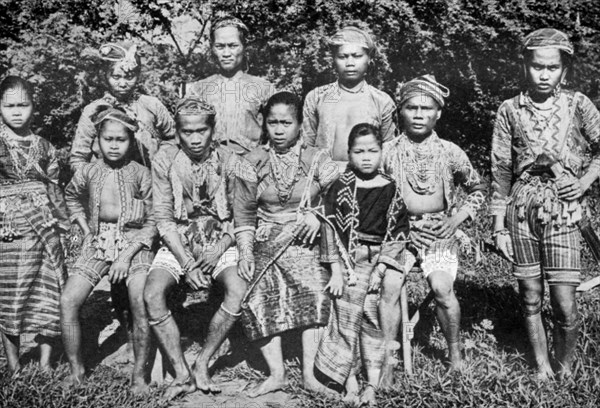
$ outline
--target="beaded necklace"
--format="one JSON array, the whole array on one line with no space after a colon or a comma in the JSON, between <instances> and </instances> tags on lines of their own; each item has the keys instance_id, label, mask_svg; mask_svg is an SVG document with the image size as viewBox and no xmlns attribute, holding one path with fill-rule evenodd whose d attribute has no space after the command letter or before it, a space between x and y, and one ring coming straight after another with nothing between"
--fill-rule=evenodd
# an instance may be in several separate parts
<instances>
[{"instance_id":1,"label":"beaded necklace","mask_svg":"<svg viewBox=\"0 0 600 408\"><path fill-rule=\"evenodd\" d=\"M285 156L291 154L297 155L291 150L285 153L277 153L272 146L269 151L270 161L270 171L277 193L280 205L283 206L289 201L295 185L300 180L301 174L301 165L302 153L305 147L304 145L301 145L298 155L297 163L292 163L285 160ZM293 170L293 174L290 178L290 176Z\"/></svg>"},{"instance_id":2,"label":"beaded necklace","mask_svg":"<svg viewBox=\"0 0 600 408\"><path fill-rule=\"evenodd\" d=\"M435 193L436 189L436 152L434 151L433 134L421 143L415 143L409 137L404 134L403 137L405 137L403 160L406 179L415 193L423 195L431 195Z\"/></svg>"},{"instance_id":3,"label":"beaded necklace","mask_svg":"<svg viewBox=\"0 0 600 408\"><path fill-rule=\"evenodd\" d=\"M0 123L0 136L7 146L15 172L20 180L25 180L27 177L27 173L34 169L39 170L39 161L41 156L41 152L39 148L39 139L26 137L21 140L31 140L31 143L29 147L25 147L21 146L20 140L10 136L7 127L4 123Z\"/></svg>"}]
</instances>

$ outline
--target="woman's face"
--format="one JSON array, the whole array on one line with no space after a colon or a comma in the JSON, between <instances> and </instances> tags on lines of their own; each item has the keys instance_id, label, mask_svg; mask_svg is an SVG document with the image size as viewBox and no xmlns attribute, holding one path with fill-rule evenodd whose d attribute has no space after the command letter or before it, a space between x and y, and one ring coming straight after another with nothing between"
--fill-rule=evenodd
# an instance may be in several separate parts
<instances>
[{"instance_id":1,"label":"woman's face","mask_svg":"<svg viewBox=\"0 0 600 408\"><path fill-rule=\"evenodd\" d=\"M266 128L269 139L272 145L278 150L284 150L292 146L299 136L301 124L298 121L296 115L295 108L292 106L284 104L277 104L272 106L266 118Z\"/></svg>"},{"instance_id":2,"label":"woman's face","mask_svg":"<svg viewBox=\"0 0 600 408\"><path fill-rule=\"evenodd\" d=\"M118 63L113 65L112 69L107 74L107 80L110 92L116 99L126 99L133 93L139 79L139 72L135 71L124 71L120 64Z\"/></svg>"},{"instance_id":3,"label":"woman's face","mask_svg":"<svg viewBox=\"0 0 600 408\"><path fill-rule=\"evenodd\" d=\"M566 69L562 61L560 50L553 48L547 49L532 50L531 58L526 65L527 78L529 83L530 90L535 94L542 96L548 96L552 94L560 82L563 80L566 73Z\"/></svg>"},{"instance_id":4,"label":"woman's face","mask_svg":"<svg viewBox=\"0 0 600 408\"><path fill-rule=\"evenodd\" d=\"M214 31L214 37L212 47L212 52L216 58L222 72L229 73L235 73L241 69L244 56L245 48L241 40L239 30L235 27L222 27Z\"/></svg>"},{"instance_id":5,"label":"woman's face","mask_svg":"<svg viewBox=\"0 0 600 408\"><path fill-rule=\"evenodd\" d=\"M1 98L0 105L0 114L5 124L15 132L28 129L33 112L33 105L30 95L21 87L15 87L7 90Z\"/></svg>"},{"instance_id":6,"label":"woman's face","mask_svg":"<svg viewBox=\"0 0 600 408\"><path fill-rule=\"evenodd\" d=\"M340 46L335 50L334 57L334 66L341 84L351 87L359 83L365 78L368 68L370 60L370 57L366 49L357 44L345 44Z\"/></svg>"}]
</instances>

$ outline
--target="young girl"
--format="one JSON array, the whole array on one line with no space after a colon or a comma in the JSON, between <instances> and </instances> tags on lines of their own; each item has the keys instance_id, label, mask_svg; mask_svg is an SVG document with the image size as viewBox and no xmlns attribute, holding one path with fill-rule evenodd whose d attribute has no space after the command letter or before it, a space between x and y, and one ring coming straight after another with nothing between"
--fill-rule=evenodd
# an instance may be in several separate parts
<instances>
[{"instance_id":1,"label":"young girl","mask_svg":"<svg viewBox=\"0 0 600 408\"><path fill-rule=\"evenodd\" d=\"M334 68L338 76L338 81L314 89L306 96L304 107L303 135L308 145L323 149L327 149L342 171L348 160L347 143L349 132L355 124L366 122L379 128L384 141L390 141L396 134L395 114L396 106L390 96L366 83L365 79L370 65L375 47L373 40L368 33L354 26L346 26L333 35L329 41L334 62Z\"/></svg>"},{"instance_id":2,"label":"young girl","mask_svg":"<svg viewBox=\"0 0 600 408\"><path fill-rule=\"evenodd\" d=\"M356 376L362 363L366 372L368 384L360 399L360 403L370 405L375 403L375 388L378 382L384 353L383 339L378 320L377 306L380 283L388 267L401 271L400 257L409 234L408 215L403 200L398 197L395 183L390 178L378 172L382 155L382 136L377 128L367 123L360 123L353 127L348 138L348 149L349 165L340 178L333 184L326 197L325 208L327 222L323 224L324 260L331 265L332 276L326 288L336 299L333 303L326 335L320 344L314 365L334 381L345 385L348 402L358 398L359 387ZM342 276L345 268L348 276L347 280Z\"/></svg>"},{"instance_id":3,"label":"young girl","mask_svg":"<svg viewBox=\"0 0 600 408\"><path fill-rule=\"evenodd\" d=\"M146 276L153 259L152 245L157 232L152 212L152 179L149 169L131 159L136 122L121 111L110 108L99 113L94 120L99 136L99 146L104 160L86 164L80 167L67 187L65 195L72 221L79 225L85 237L80 256L74 264L61 299L61 323L63 327L63 340L65 351L71 367L71 374L64 385L75 385L83 381L84 369L81 353L81 336L79 320L79 310L94 287L107 274L112 284L124 281L127 285L133 318L133 346L135 359L132 377L132 392L142 393L147 390L145 369L148 355L149 331L143 297Z\"/></svg>"},{"instance_id":4,"label":"young girl","mask_svg":"<svg viewBox=\"0 0 600 408\"><path fill-rule=\"evenodd\" d=\"M9 368L13 373L19 369L19 353L20 335L24 333L36 333L40 349L40 368L49 370L53 338L60 336L59 315L59 298L66 277L60 235L70 228L63 196L58 184L59 168L54 147L47 141L31 132L30 123L33 111L33 90L31 84L19 77L7 76L0 85L0 111L2 119L0 126L0 330Z\"/></svg>"}]
</instances>

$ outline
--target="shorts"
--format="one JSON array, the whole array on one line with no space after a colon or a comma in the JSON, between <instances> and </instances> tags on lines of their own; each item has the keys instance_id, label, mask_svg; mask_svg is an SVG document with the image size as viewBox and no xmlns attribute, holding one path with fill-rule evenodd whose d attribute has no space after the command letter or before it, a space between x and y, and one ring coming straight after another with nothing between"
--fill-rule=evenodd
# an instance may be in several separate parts
<instances>
[{"instance_id":1,"label":"shorts","mask_svg":"<svg viewBox=\"0 0 600 408\"><path fill-rule=\"evenodd\" d=\"M96 258L97 250L91 246L83 247L81 254L73 265L70 275L77 275L82 277L90 283L94 287L98 284L105 275L107 275L113 262ZM146 275L152 263L154 256L153 252L146 249L142 249L136 253L132 259L126 280L125 281L127 286L136 275Z\"/></svg>"},{"instance_id":2,"label":"shorts","mask_svg":"<svg viewBox=\"0 0 600 408\"><path fill-rule=\"evenodd\" d=\"M513 244L514 257L513 274L518 280L540 279L543 274L549 285L567 285L578 286L581 281L581 234L577 225L557 224L551 221L544 224L538 219L536 210L533 205L533 197L529 200L525 199L529 204L520 210L526 215L521 221L518 216L519 210L514 200L507 206L506 222ZM532 195L536 193L535 187L517 181L511 196L522 195Z\"/></svg>"},{"instance_id":3,"label":"shorts","mask_svg":"<svg viewBox=\"0 0 600 408\"><path fill-rule=\"evenodd\" d=\"M164 246L160 248L155 257L149 272L156 269L163 269L169 272L178 284L180 282L181 278L184 274L182 267L177 260L168 247ZM238 258L238 253L237 248L234 246L228 249L223 253L218 261L216 266L211 275L215 280L222 271L232 266L237 266ZM191 253L188 254L192 257Z\"/></svg>"},{"instance_id":4,"label":"shorts","mask_svg":"<svg viewBox=\"0 0 600 408\"><path fill-rule=\"evenodd\" d=\"M406 271L410 271L415 265L419 264L424 277L427 278L433 271L442 271L448 274L455 280L458 272L458 253L460 246L460 242L455 237L447 239L441 239L434 242L427 248L423 249L408 249L404 251L402 257L404 266Z\"/></svg>"}]
</instances>

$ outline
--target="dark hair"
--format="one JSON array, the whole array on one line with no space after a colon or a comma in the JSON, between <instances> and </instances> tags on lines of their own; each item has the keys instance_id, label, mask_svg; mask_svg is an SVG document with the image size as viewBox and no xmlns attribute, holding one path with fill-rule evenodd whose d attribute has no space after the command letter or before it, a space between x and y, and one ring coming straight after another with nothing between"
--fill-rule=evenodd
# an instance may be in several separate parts
<instances>
[{"instance_id":1,"label":"dark hair","mask_svg":"<svg viewBox=\"0 0 600 408\"><path fill-rule=\"evenodd\" d=\"M22 88L29 97L33 104L33 99L34 91L33 86L30 82L18 76L6 76L0 84L0 99L3 99L6 92L11 89Z\"/></svg>"},{"instance_id":2,"label":"dark hair","mask_svg":"<svg viewBox=\"0 0 600 408\"><path fill-rule=\"evenodd\" d=\"M274 94L270 97L262 109L263 117L263 135L261 139L261 144L266 144L268 140L268 135L266 123L267 117L275 105L285 105L293 108L297 122L301 124L303 120L303 108L301 99L294 93L286 91L282 91Z\"/></svg>"},{"instance_id":3,"label":"dark hair","mask_svg":"<svg viewBox=\"0 0 600 408\"><path fill-rule=\"evenodd\" d=\"M225 25L217 27L219 22L223 22L229 20L237 20L236 18L229 16L225 16L212 22L210 31L209 36L211 47L214 42L214 35L216 30L220 28L228 27L232 27L238 29L239 37L240 41L245 48L247 44L247 38L249 34L247 28L243 28L246 26L239 25L234 23L230 25Z\"/></svg>"},{"instance_id":4,"label":"dark hair","mask_svg":"<svg viewBox=\"0 0 600 408\"><path fill-rule=\"evenodd\" d=\"M122 123L122 127L126 130L130 142L126 156L127 157L137 161L139 154L137 147L137 144L135 136L135 132L123 124ZM91 118L94 122L99 117L101 113L107 110L116 110L126 115L128 113L121 108L113 107L102 105L97 108L95 112L92 113ZM110 121L116 121L111 119L106 119L96 125L96 130L99 144L100 135L104 128L106 123Z\"/></svg>"},{"instance_id":5,"label":"dark hair","mask_svg":"<svg viewBox=\"0 0 600 408\"><path fill-rule=\"evenodd\" d=\"M383 147L383 138L380 131L378 127L368 123L360 123L352 127L348 139L348 148L349 150L353 148L357 138L370 135L374 136L376 141L380 148Z\"/></svg>"},{"instance_id":6,"label":"dark hair","mask_svg":"<svg viewBox=\"0 0 600 408\"><path fill-rule=\"evenodd\" d=\"M197 116L203 116L207 119L205 119L205 123L211 127L213 129L215 128L216 122L216 116L211 114L208 114L198 113ZM183 115L179 113L177 113L174 118L176 127L176 130L179 131L180 127L179 118L182 116L196 116L195 114Z\"/></svg>"}]
</instances>

